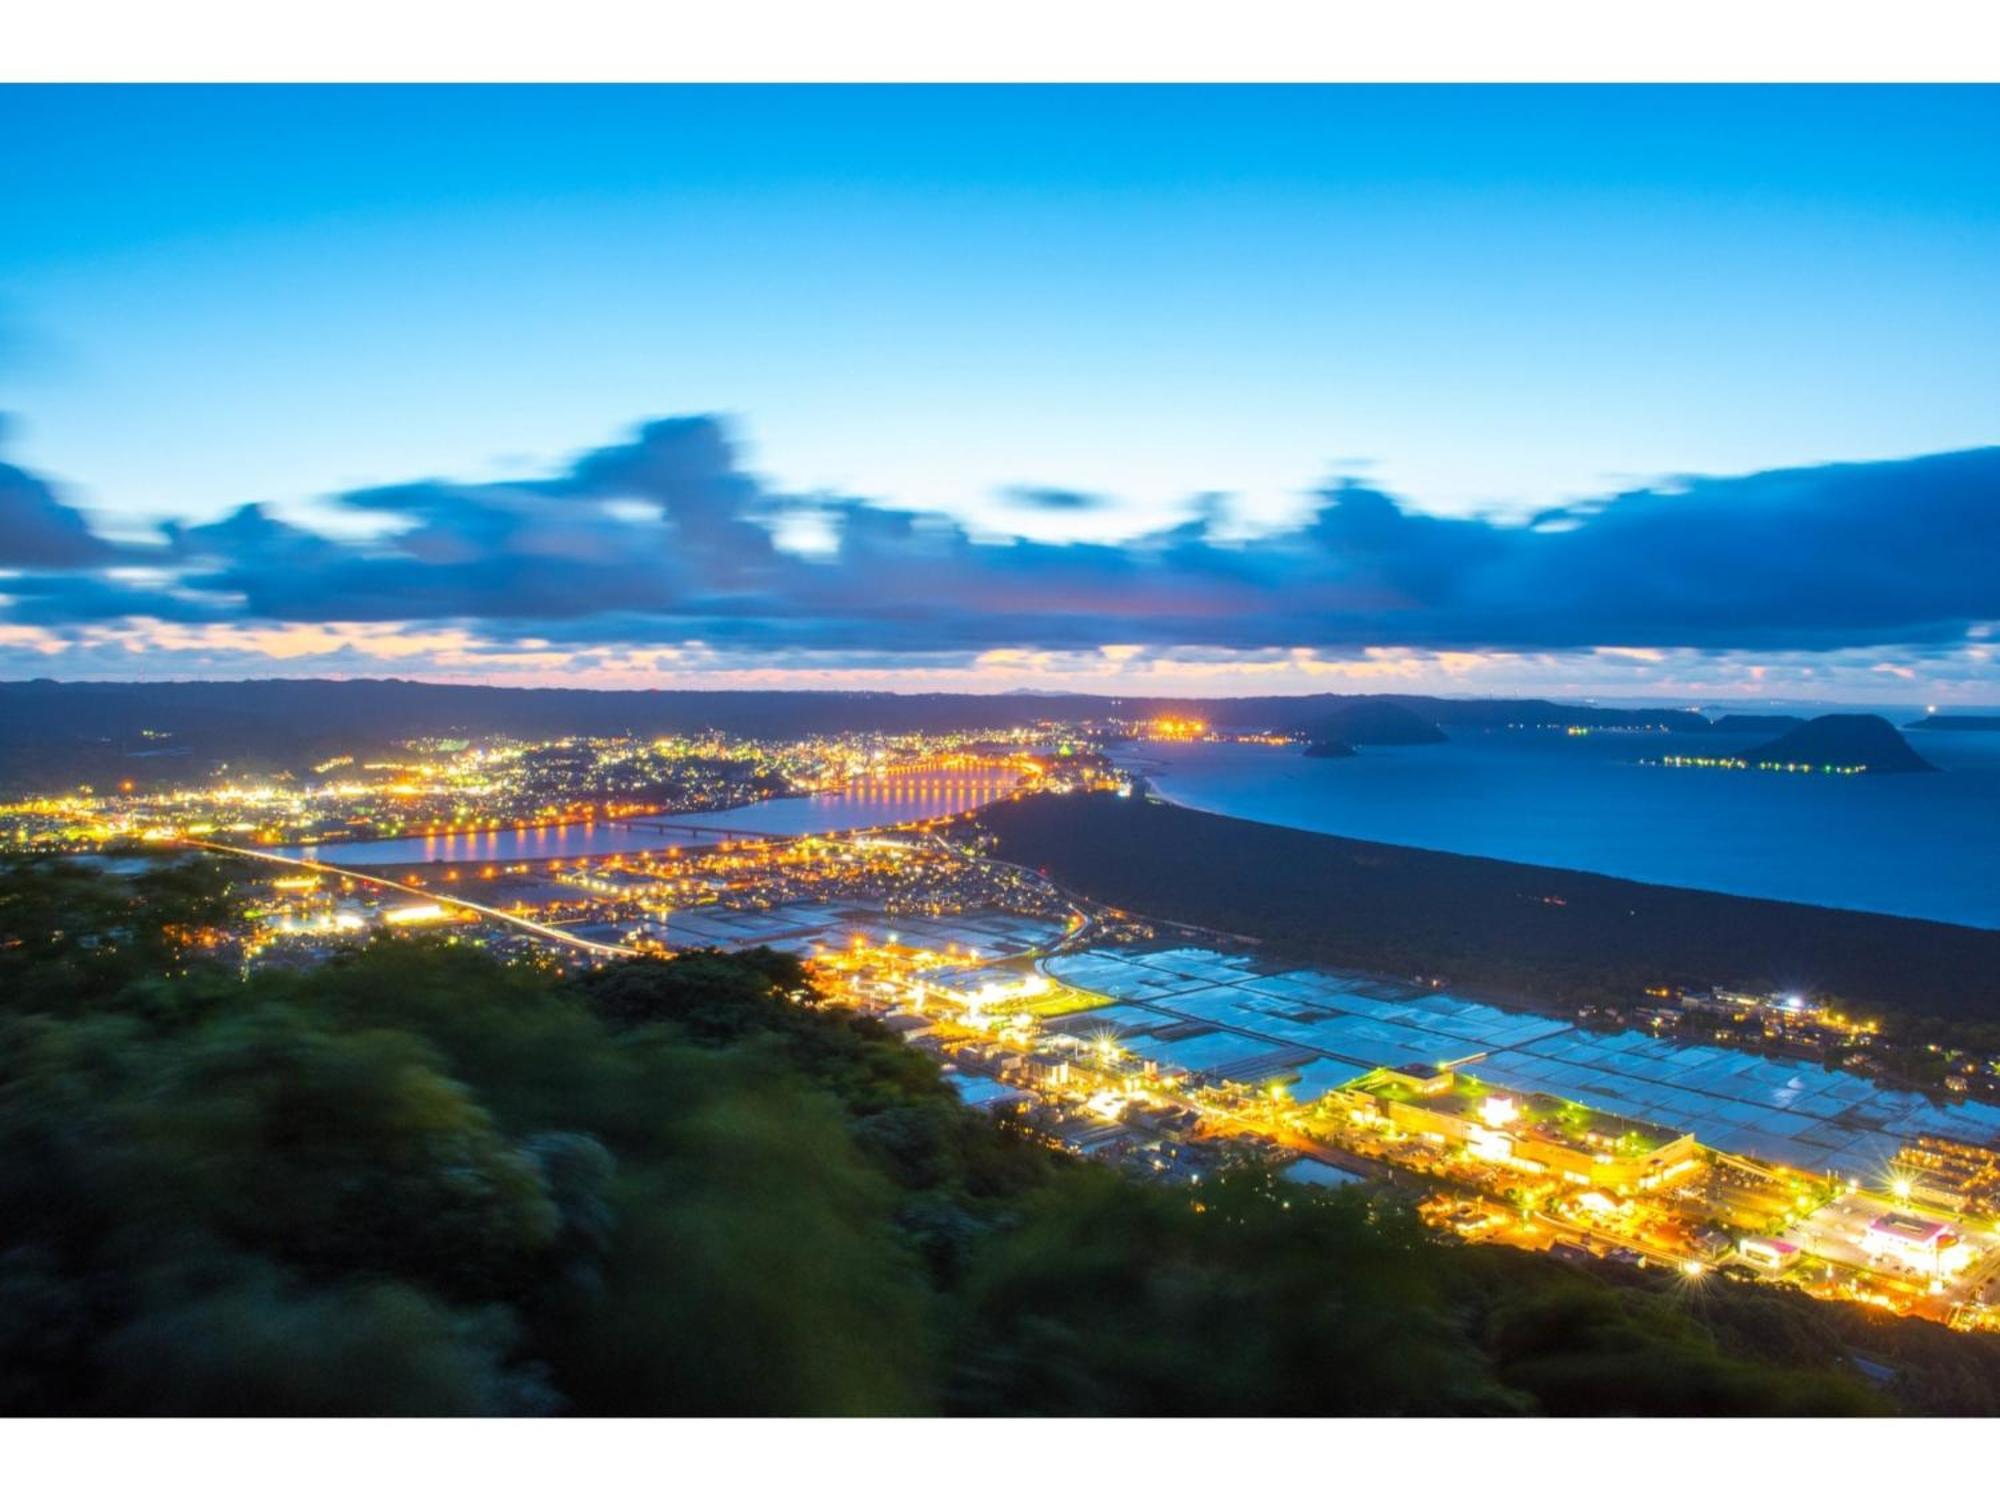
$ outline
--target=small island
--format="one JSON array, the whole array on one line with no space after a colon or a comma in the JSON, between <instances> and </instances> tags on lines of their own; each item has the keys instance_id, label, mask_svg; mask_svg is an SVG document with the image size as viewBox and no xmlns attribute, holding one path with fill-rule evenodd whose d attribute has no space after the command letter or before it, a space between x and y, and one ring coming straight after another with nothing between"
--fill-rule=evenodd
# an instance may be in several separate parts
<instances>
[{"instance_id":1,"label":"small island","mask_svg":"<svg viewBox=\"0 0 2000 1500\"><path fill-rule=\"evenodd\" d=\"M1743 757L1752 766L1765 769L1880 774L1931 771L1938 769L1918 755L1899 731L1882 716L1871 714L1828 714L1813 719L1748 752Z\"/></svg>"},{"instance_id":2,"label":"small island","mask_svg":"<svg viewBox=\"0 0 2000 1500\"><path fill-rule=\"evenodd\" d=\"M1341 739L1316 739L1308 742L1302 753L1305 758L1324 759L1351 758L1357 753L1354 747Z\"/></svg>"}]
</instances>

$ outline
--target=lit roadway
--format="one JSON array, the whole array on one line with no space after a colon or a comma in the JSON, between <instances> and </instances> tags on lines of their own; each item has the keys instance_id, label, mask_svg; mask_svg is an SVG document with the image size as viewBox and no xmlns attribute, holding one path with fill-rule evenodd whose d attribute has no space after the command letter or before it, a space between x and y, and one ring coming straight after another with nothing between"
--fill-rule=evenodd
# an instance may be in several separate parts
<instances>
[{"instance_id":1,"label":"lit roadway","mask_svg":"<svg viewBox=\"0 0 2000 1500\"><path fill-rule=\"evenodd\" d=\"M182 839L181 843L214 852L322 873L470 911L485 919L505 924L543 939L601 957L633 957L633 949L593 942L556 928L480 903L313 860L301 859L260 850L194 839Z\"/></svg>"},{"instance_id":2,"label":"lit roadway","mask_svg":"<svg viewBox=\"0 0 2000 1500\"><path fill-rule=\"evenodd\" d=\"M263 850L185 837L178 842L209 851L331 875L468 911L485 919L498 922L548 941L599 957L614 958L635 956L632 949L589 941L566 931L481 903L319 861L282 855ZM1095 919L1087 910L1073 905L1076 914L1083 922L1053 941L1058 945L1074 941L1089 930ZM990 865L1007 863L971 855L930 833L931 839L951 855ZM692 825L674 824L685 832L728 833L733 837L768 838L775 836L751 834L738 830L703 829ZM1021 866L1007 866L1022 874L1042 878Z\"/></svg>"}]
</instances>

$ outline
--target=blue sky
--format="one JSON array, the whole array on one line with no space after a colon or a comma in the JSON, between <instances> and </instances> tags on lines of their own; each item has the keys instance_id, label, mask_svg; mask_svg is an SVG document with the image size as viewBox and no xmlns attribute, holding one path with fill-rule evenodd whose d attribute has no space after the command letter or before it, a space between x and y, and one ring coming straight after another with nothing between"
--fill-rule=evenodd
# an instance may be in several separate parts
<instances>
[{"instance_id":1,"label":"blue sky","mask_svg":"<svg viewBox=\"0 0 2000 1500\"><path fill-rule=\"evenodd\" d=\"M12 89L0 91L0 138L29 144L0 165L0 408L12 416L0 455L142 553L160 522L204 523L258 501L275 517L349 535L392 523L335 497L370 486L545 478L667 414L723 415L738 466L774 495L832 494L951 519L971 536L1141 541L1201 513L1196 496L1229 495L1212 542L1307 524L1330 477L1352 476L1414 513L1508 520L1689 475L1727 476L1974 449L1993 441L2000 385L2000 94L1991 89L1360 89ZM1484 625L1455 642L1418 630L1382 649L1545 649ZM1946 648L1931 640L1838 641L1921 665ZM1977 694L1984 662L1923 665L1928 680ZM1646 650L1738 650L1695 629ZM656 647L664 632L606 623L604 640ZM1300 646L1356 649L1353 630L1305 631ZM1092 504L1028 504L1020 487L1088 494ZM1054 649L996 632L984 650Z\"/></svg>"}]
</instances>

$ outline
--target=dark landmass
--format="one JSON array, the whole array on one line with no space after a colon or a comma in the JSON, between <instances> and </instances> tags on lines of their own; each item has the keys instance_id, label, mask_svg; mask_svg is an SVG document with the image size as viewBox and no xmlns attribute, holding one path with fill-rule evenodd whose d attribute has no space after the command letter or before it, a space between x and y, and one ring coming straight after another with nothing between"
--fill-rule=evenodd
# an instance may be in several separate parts
<instances>
[{"instance_id":1,"label":"dark landmass","mask_svg":"<svg viewBox=\"0 0 2000 1500\"><path fill-rule=\"evenodd\" d=\"M1884 718L1873 714L1831 714L1817 717L1744 755L1753 764L1800 765L1843 768L1856 767L1869 774L1890 774L1937 770L1914 751L1899 731Z\"/></svg>"},{"instance_id":2,"label":"dark landmass","mask_svg":"<svg viewBox=\"0 0 2000 1500\"><path fill-rule=\"evenodd\" d=\"M259 770L297 769L341 753L373 754L409 739L499 734L540 740L568 735L651 735L714 730L747 736L792 737L810 733L1004 729L1051 722L1196 716L1220 727L1286 732L1300 721L1359 703L1395 703L1440 726L1485 729L1574 726L1706 732L1708 720L1686 711L1609 709L1532 700L1458 700L1398 695L1365 696L1313 695L1206 700L1083 696L799 692L613 691L456 686L393 680L279 679L235 682L63 683L40 679L0 684L0 787L42 790L131 779L146 784L206 775L220 765Z\"/></svg>"},{"instance_id":3,"label":"dark landmass","mask_svg":"<svg viewBox=\"0 0 2000 1500\"><path fill-rule=\"evenodd\" d=\"M1724 714L1713 721L1712 730L1721 733L1756 733L1779 734L1802 726L1808 721L1801 716L1781 714L1762 715L1750 714Z\"/></svg>"},{"instance_id":4,"label":"dark landmass","mask_svg":"<svg viewBox=\"0 0 2000 1500\"><path fill-rule=\"evenodd\" d=\"M1301 723L1296 731L1313 743L1334 742L1352 747L1375 745L1413 745L1445 742L1446 737L1434 722L1399 702L1368 700L1345 705Z\"/></svg>"},{"instance_id":5,"label":"dark landmass","mask_svg":"<svg viewBox=\"0 0 2000 1500\"><path fill-rule=\"evenodd\" d=\"M1304 758L1321 759L1352 758L1357 752L1352 745L1340 739L1312 739L1305 747L1302 753Z\"/></svg>"},{"instance_id":6,"label":"dark landmass","mask_svg":"<svg viewBox=\"0 0 2000 1500\"><path fill-rule=\"evenodd\" d=\"M389 939L308 972L240 975L180 941L229 903L212 862L123 879L53 859L0 869L0 1412L9 1415L581 1415L1992 1414L2000 1402L2000 1340L1714 1277L1692 1298L1678 1276L1435 1241L1396 1197L1303 1188L1252 1170L1173 1190L1059 1155L961 1104L934 1062L871 1021L819 1006L798 961L766 951L624 962L576 979L494 960L463 944Z\"/></svg>"},{"instance_id":7,"label":"dark landmass","mask_svg":"<svg viewBox=\"0 0 2000 1500\"><path fill-rule=\"evenodd\" d=\"M1905 729L1953 732L2000 731L2000 715L1932 715L1906 725Z\"/></svg>"},{"instance_id":8,"label":"dark landmass","mask_svg":"<svg viewBox=\"0 0 2000 1500\"><path fill-rule=\"evenodd\" d=\"M1631 1005L1650 986L1677 985L1825 995L1866 1016L2000 1022L2000 931L1644 884L1584 873L1358 841L1200 813L1146 798L1030 797L984 809L976 821L998 837L1001 857L1037 869L1090 898L1148 916L1250 937L1302 961L1445 982L1537 1003Z\"/></svg>"}]
</instances>

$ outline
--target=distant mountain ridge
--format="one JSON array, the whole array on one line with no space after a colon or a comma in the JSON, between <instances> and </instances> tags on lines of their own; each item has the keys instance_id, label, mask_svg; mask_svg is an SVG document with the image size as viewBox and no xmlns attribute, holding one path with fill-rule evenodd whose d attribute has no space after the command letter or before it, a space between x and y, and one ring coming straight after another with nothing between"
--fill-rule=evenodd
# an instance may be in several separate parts
<instances>
[{"instance_id":1,"label":"distant mountain ridge","mask_svg":"<svg viewBox=\"0 0 2000 1500\"><path fill-rule=\"evenodd\" d=\"M1447 731L1541 727L1643 728L1679 733L1707 732L1710 721L1688 710L1611 708L1538 699L1452 699L1414 695L1297 695L1204 699L1041 693L1014 695L809 691L614 690L469 686L390 679L68 683L41 679L0 683L0 786L50 788L134 777L169 768L182 777L222 765L273 769L309 765L333 755L377 751L411 738L458 736L658 735L715 730L749 737L866 731L991 730L1092 719L1199 718L1224 729L1280 731L1358 705L1396 705Z\"/></svg>"}]
</instances>

